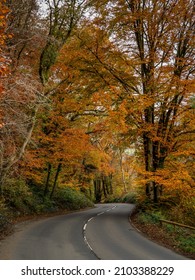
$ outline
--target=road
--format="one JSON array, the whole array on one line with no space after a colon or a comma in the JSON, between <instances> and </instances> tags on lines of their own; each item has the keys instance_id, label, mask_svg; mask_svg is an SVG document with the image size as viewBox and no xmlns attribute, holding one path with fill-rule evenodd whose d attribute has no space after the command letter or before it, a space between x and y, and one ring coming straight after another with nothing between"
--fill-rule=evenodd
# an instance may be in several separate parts
<instances>
[{"instance_id":1,"label":"road","mask_svg":"<svg viewBox=\"0 0 195 280\"><path fill-rule=\"evenodd\" d=\"M16 226L15 233L8 237L0 243L0 259L4 260L8 259L13 260L96 260L96 259L111 260L181 260L185 258L147 239L134 228L129 222L129 215L133 208L133 205L127 204L98 204L95 208L87 210L29 222L22 223Z\"/></svg>"}]
</instances>

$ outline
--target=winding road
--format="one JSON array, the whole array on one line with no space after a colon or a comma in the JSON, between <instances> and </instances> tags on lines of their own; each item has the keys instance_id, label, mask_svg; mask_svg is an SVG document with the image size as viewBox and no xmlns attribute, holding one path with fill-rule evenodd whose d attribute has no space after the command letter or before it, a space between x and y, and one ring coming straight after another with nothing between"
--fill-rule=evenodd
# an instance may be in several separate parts
<instances>
[{"instance_id":1,"label":"winding road","mask_svg":"<svg viewBox=\"0 0 195 280\"><path fill-rule=\"evenodd\" d=\"M13 234L0 242L0 260L10 259L8 260L94 260L98 259L109 260L184 260L186 258L171 251L147 239L132 226L129 221L129 216L134 206L129 204L97 204L95 208L83 211L53 217L36 221L26 222L17 225L14 234Z\"/></svg>"}]
</instances>

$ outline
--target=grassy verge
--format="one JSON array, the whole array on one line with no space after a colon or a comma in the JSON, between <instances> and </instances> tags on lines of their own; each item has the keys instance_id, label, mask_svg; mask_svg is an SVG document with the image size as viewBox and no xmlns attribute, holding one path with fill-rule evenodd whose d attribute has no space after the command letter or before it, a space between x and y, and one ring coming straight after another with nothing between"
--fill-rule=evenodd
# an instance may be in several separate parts
<instances>
[{"instance_id":1,"label":"grassy verge","mask_svg":"<svg viewBox=\"0 0 195 280\"><path fill-rule=\"evenodd\" d=\"M191 259L195 259L195 231L177 226L174 226L169 224L165 224L161 227L160 219L165 219L169 220L168 217L168 212L163 211L159 210L152 209L145 211L138 210L133 214L132 219L133 224L142 232L149 238L156 242L177 252Z\"/></svg>"}]
</instances>

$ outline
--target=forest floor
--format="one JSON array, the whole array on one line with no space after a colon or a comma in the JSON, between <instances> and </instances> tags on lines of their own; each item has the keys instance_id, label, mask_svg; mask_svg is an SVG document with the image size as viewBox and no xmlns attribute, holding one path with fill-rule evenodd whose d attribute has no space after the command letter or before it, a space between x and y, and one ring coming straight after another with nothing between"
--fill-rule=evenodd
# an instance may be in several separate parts
<instances>
[{"instance_id":1,"label":"forest floor","mask_svg":"<svg viewBox=\"0 0 195 280\"><path fill-rule=\"evenodd\" d=\"M166 230L167 229L159 226L159 225L151 223L143 223L139 221L139 214L135 212L136 213L133 213L131 217L131 221L136 229L139 231L149 239L153 241L182 255L190 259L195 259L195 253L191 252L187 252L183 249L180 246L180 244L178 240L178 236L175 232L171 232L171 233Z\"/></svg>"}]
</instances>

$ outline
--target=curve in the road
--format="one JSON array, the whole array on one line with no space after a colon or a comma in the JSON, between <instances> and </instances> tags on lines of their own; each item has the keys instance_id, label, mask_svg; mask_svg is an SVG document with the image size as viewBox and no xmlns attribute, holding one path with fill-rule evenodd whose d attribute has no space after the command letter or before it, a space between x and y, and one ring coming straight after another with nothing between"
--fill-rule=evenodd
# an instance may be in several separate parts
<instances>
[{"instance_id":1,"label":"curve in the road","mask_svg":"<svg viewBox=\"0 0 195 280\"><path fill-rule=\"evenodd\" d=\"M133 205L123 204L117 204L117 207L113 208L112 211L104 211L104 214L100 215L96 215L87 225L85 234L88 242L98 258L101 259L118 260L116 259L131 260L174 260L185 259L185 257L179 255L172 251L157 244L146 238L135 229L129 222L129 215L133 208Z\"/></svg>"},{"instance_id":2,"label":"curve in the road","mask_svg":"<svg viewBox=\"0 0 195 280\"><path fill-rule=\"evenodd\" d=\"M105 260L177 260L186 258L149 240L139 233L129 222L129 216L134 206L129 204L98 204L95 208L82 211L54 217L28 223L17 226L15 233L4 240L0 242L0 259L23 260L94 260L100 259Z\"/></svg>"},{"instance_id":3,"label":"curve in the road","mask_svg":"<svg viewBox=\"0 0 195 280\"><path fill-rule=\"evenodd\" d=\"M95 252L91 246L87 238L86 233L88 223L90 222L97 216L103 215L103 214L112 210L116 208L118 206L113 206L113 207L97 214L94 216L88 219L86 223L84 224L83 229L83 235L84 241L89 249L95 256L97 259L101 259L100 258Z\"/></svg>"}]
</instances>

